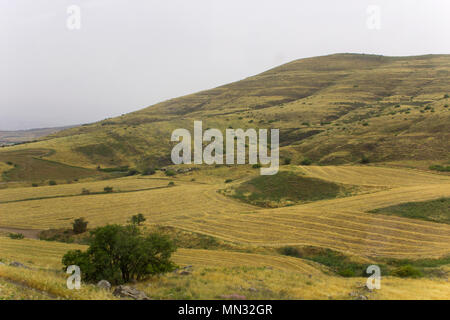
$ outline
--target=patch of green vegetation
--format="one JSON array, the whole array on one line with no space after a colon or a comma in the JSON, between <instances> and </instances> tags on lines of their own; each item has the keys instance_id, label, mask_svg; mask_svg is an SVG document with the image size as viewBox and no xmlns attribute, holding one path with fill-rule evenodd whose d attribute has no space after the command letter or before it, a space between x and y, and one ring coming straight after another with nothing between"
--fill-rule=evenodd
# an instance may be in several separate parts
<instances>
[{"instance_id":1,"label":"patch of green vegetation","mask_svg":"<svg viewBox=\"0 0 450 320\"><path fill-rule=\"evenodd\" d=\"M310 165L312 164L312 160L309 159L309 158L305 158L299 163L302 165L307 165L305 166Z\"/></svg>"},{"instance_id":2,"label":"patch of green vegetation","mask_svg":"<svg viewBox=\"0 0 450 320\"><path fill-rule=\"evenodd\" d=\"M366 271L367 267L371 264L366 263L366 264L353 261L348 257L341 253L327 248L322 248L310 246L298 248L296 247L286 246L279 249L279 252L284 255L310 260L326 266L339 275L345 277L352 277L367 276ZM379 265L382 270L385 269L385 265ZM385 272L381 273L385 275Z\"/></svg>"},{"instance_id":3,"label":"patch of green vegetation","mask_svg":"<svg viewBox=\"0 0 450 320\"><path fill-rule=\"evenodd\" d=\"M443 257L435 259L428 258L412 260L413 259L386 259L385 261L387 265L392 266L397 268L403 266L411 266L417 268L421 271L425 273L427 269L431 268L435 268L446 265L450 265L450 255L448 255Z\"/></svg>"},{"instance_id":4,"label":"patch of green vegetation","mask_svg":"<svg viewBox=\"0 0 450 320\"><path fill-rule=\"evenodd\" d=\"M50 229L41 231L38 236L40 240L49 241L57 241L59 242L70 243L87 244L89 241L89 233L87 232L76 234L72 229L62 228L57 229Z\"/></svg>"},{"instance_id":5,"label":"patch of green vegetation","mask_svg":"<svg viewBox=\"0 0 450 320\"><path fill-rule=\"evenodd\" d=\"M336 184L318 179L301 176L291 172L283 171L271 176L260 176L243 183L234 189L234 194L231 196L246 202L265 207L270 206L270 202L277 202L280 204L283 202L306 202L332 198L336 198L342 190L340 186Z\"/></svg>"},{"instance_id":6,"label":"patch of green vegetation","mask_svg":"<svg viewBox=\"0 0 450 320\"><path fill-rule=\"evenodd\" d=\"M171 177L176 175L176 172L175 171L171 169L168 169L165 171L165 175Z\"/></svg>"},{"instance_id":7,"label":"patch of green vegetation","mask_svg":"<svg viewBox=\"0 0 450 320\"><path fill-rule=\"evenodd\" d=\"M127 172L129 170L129 166L120 166L118 167L104 168L100 168L99 166L98 170L104 172Z\"/></svg>"},{"instance_id":8,"label":"patch of green vegetation","mask_svg":"<svg viewBox=\"0 0 450 320\"><path fill-rule=\"evenodd\" d=\"M17 240L23 239L24 237L25 236L21 233L11 233L7 236L9 236L9 238Z\"/></svg>"},{"instance_id":9,"label":"patch of green vegetation","mask_svg":"<svg viewBox=\"0 0 450 320\"><path fill-rule=\"evenodd\" d=\"M429 276L432 277L447 277L445 272L438 267L450 264L450 255L436 259L419 259L415 260L407 259L376 259L371 263L363 263L353 260L349 257L339 252L330 249L310 246L302 247L286 246L278 249L278 252L284 255L310 260L321 264L327 267L335 273L344 277L365 277L369 275L366 272L368 266L373 264L380 267L382 276L392 276L406 278L416 278Z\"/></svg>"},{"instance_id":10,"label":"patch of green vegetation","mask_svg":"<svg viewBox=\"0 0 450 320\"><path fill-rule=\"evenodd\" d=\"M441 172L450 172L450 166L434 165L433 165L428 168L431 170L433 170Z\"/></svg>"},{"instance_id":11,"label":"patch of green vegetation","mask_svg":"<svg viewBox=\"0 0 450 320\"><path fill-rule=\"evenodd\" d=\"M442 198L434 200L421 202L412 202L378 209L376 209L369 212L373 213L401 216L402 217L430 221L434 222L450 224L450 198Z\"/></svg>"},{"instance_id":12,"label":"patch of green vegetation","mask_svg":"<svg viewBox=\"0 0 450 320\"><path fill-rule=\"evenodd\" d=\"M0 153L0 161L11 162L14 167L2 173L2 177L4 181L28 181L33 182L45 180L71 180L86 177L90 177L104 175L94 170L73 166L41 158L52 154L52 150L45 149L31 149L27 150L23 150Z\"/></svg>"},{"instance_id":13,"label":"patch of green vegetation","mask_svg":"<svg viewBox=\"0 0 450 320\"><path fill-rule=\"evenodd\" d=\"M99 157L108 158L114 157L115 155L114 149L109 146L105 144L94 144L90 145L82 146L74 148L74 151L81 153L86 156L90 159L93 160Z\"/></svg>"},{"instance_id":14,"label":"patch of green vegetation","mask_svg":"<svg viewBox=\"0 0 450 320\"><path fill-rule=\"evenodd\" d=\"M392 270L390 273L391 276L395 276L403 278L419 278L423 276L422 272L418 269L410 265L405 265Z\"/></svg>"}]
</instances>

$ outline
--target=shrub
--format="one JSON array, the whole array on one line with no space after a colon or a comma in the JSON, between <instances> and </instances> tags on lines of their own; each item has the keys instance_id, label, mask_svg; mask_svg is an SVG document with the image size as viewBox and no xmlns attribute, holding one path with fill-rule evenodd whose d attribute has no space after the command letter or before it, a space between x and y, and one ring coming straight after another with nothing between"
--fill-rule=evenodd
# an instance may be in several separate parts
<instances>
[{"instance_id":1,"label":"shrub","mask_svg":"<svg viewBox=\"0 0 450 320\"><path fill-rule=\"evenodd\" d=\"M284 158L284 163L285 165L289 165L291 162L291 158Z\"/></svg>"},{"instance_id":2,"label":"shrub","mask_svg":"<svg viewBox=\"0 0 450 320\"><path fill-rule=\"evenodd\" d=\"M90 190L89 190L85 188L83 188L81 192L82 195L89 195L90 194Z\"/></svg>"},{"instance_id":3,"label":"shrub","mask_svg":"<svg viewBox=\"0 0 450 320\"><path fill-rule=\"evenodd\" d=\"M32 187L38 187L38 184L36 183L32 183Z\"/></svg>"},{"instance_id":4,"label":"shrub","mask_svg":"<svg viewBox=\"0 0 450 320\"><path fill-rule=\"evenodd\" d=\"M232 179L227 179L226 178L225 183L229 183L233 181Z\"/></svg>"},{"instance_id":5,"label":"shrub","mask_svg":"<svg viewBox=\"0 0 450 320\"><path fill-rule=\"evenodd\" d=\"M165 171L165 175L171 177L171 176L175 176L176 174L177 173L173 170L169 169Z\"/></svg>"},{"instance_id":6,"label":"shrub","mask_svg":"<svg viewBox=\"0 0 450 320\"><path fill-rule=\"evenodd\" d=\"M108 193L112 193L113 191L113 187L112 187L106 186L108 187L104 187L104 192Z\"/></svg>"},{"instance_id":7,"label":"shrub","mask_svg":"<svg viewBox=\"0 0 450 320\"><path fill-rule=\"evenodd\" d=\"M175 250L175 246L170 239L162 235L154 233L144 237L135 225L122 226L116 225L109 225L97 228L91 232L90 246L85 253L79 250L71 250L64 255L62 262L66 268L70 265L78 265L82 271L83 280L90 282L96 282L103 279L107 280L113 284L119 284L135 280L141 280L149 276L171 271L176 267L170 259L171 255Z\"/></svg>"},{"instance_id":8,"label":"shrub","mask_svg":"<svg viewBox=\"0 0 450 320\"><path fill-rule=\"evenodd\" d=\"M300 164L303 165L310 165L312 164L312 160L308 159L310 158L306 158L302 160Z\"/></svg>"},{"instance_id":9,"label":"shrub","mask_svg":"<svg viewBox=\"0 0 450 320\"><path fill-rule=\"evenodd\" d=\"M130 169L127 173L127 174L125 175L130 176L136 175L140 173L137 169Z\"/></svg>"},{"instance_id":10,"label":"shrub","mask_svg":"<svg viewBox=\"0 0 450 320\"><path fill-rule=\"evenodd\" d=\"M171 180L168 184L168 186L173 186L176 184L172 181Z\"/></svg>"},{"instance_id":11,"label":"shrub","mask_svg":"<svg viewBox=\"0 0 450 320\"><path fill-rule=\"evenodd\" d=\"M370 163L370 159L364 155L363 155L360 161L360 163L365 164L366 164Z\"/></svg>"},{"instance_id":12,"label":"shrub","mask_svg":"<svg viewBox=\"0 0 450 320\"><path fill-rule=\"evenodd\" d=\"M345 269L339 270L337 272L340 276L345 277L352 277L356 276L356 275L355 271L349 268Z\"/></svg>"},{"instance_id":13,"label":"shrub","mask_svg":"<svg viewBox=\"0 0 450 320\"><path fill-rule=\"evenodd\" d=\"M281 247L279 250L281 254L288 256L294 257L301 258L301 254L300 252L297 248L289 246L284 246L286 247Z\"/></svg>"},{"instance_id":14,"label":"shrub","mask_svg":"<svg viewBox=\"0 0 450 320\"><path fill-rule=\"evenodd\" d=\"M8 161L5 163L11 166L13 166L13 163L10 161Z\"/></svg>"},{"instance_id":15,"label":"shrub","mask_svg":"<svg viewBox=\"0 0 450 320\"><path fill-rule=\"evenodd\" d=\"M86 232L87 230L87 228L88 222L83 219L85 218L78 218L77 220L76 218L72 224L73 228L73 232L76 234L80 234Z\"/></svg>"},{"instance_id":16,"label":"shrub","mask_svg":"<svg viewBox=\"0 0 450 320\"><path fill-rule=\"evenodd\" d=\"M146 176L148 175L152 175L156 173L156 170L152 168L149 168L145 169L142 173L142 175Z\"/></svg>"},{"instance_id":17,"label":"shrub","mask_svg":"<svg viewBox=\"0 0 450 320\"><path fill-rule=\"evenodd\" d=\"M140 214L134 215L131 217L131 223L135 225L141 225L144 221L145 223L146 219L142 213L138 213Z\"/></svg>"},{"instance_id":18,"label":"shrub","mask_svg":"<svg viewBox=\"0 0 450 320\"><path fill-rule=\"evenodd\" d=\"M50 180L49 183L50 186L53 186L57 184L54 180Z\"/></svg>"},{"instance_id":19,"label":"shrub","mask_svg":"<svg viewBox=\"0 0 450 320\"><path fill-rule=\"evenodd\" d=\"M261 168L261 164L259 163L255 164L254 165L253 163L252 168L256 169Z\"/></svg>"},{"instance_id":20,"label":"shrub","mask_svg":"<svg viewBox=\"0 0 450 320\"><path fill-rule=\"evenodd\" d=\"M418 269L410 265L405 265L395 269L390 272L390 275L399 277L404 278L408 278L406 277L413 278L417 278L422 276L422 272Z\"/></svg>"},{"instance_id":21,"label":"shrub","mask_svg":"<svg viewBox=\"0 0 450 320\"><path fill-rule=\"evenodd\" d=\"M444 96L445 99L449 98L449 96L450 95L446 94Z\"/></svg>"},{"instance_id":22,"label":"shrub","mask_svg":"<svg viewBox=\"0 0 450 320\"><path fill-rule=\"evenodd\" d=\"M14 239L15 239L19 240L24 238L24 235L20 233L9 233L9 238Z\"/></svg>"},{"instance_id":23,"label":"shrub","mask_svg":"<svg viewBox=\"0 0 450 320\"><path fill-rule=\"evenodd\" d=\"M433 165L428 168L431 170L433 170L443 172L450 172L450 166L434 165Z\"/></svg>"}]
</instances>

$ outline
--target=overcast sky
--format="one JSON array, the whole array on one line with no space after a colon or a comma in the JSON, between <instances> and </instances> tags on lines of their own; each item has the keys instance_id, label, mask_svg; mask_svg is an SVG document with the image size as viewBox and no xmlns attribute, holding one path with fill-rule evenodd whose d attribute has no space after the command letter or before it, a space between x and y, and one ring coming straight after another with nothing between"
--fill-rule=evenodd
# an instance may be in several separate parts
<instances>
[{"instance_id":1,"label":"overcast sky","mask_svg":"<svg viewBox=\"0 0 450 320\"><path fill-rule=\"evenodd\" d=\"M343 52L368 53L388 55L415 55L433 53L450 53L450 1L446 0L344 0L340 1L332 0L160 0L0 0L0 130L10 130L67 125L91 122L133 111L167 99L211 88L257 74L273 67L299 58ZM74 4L80 7L80 29L77 29L77 11L66 11Z\"/></svg>"}]
</instances>

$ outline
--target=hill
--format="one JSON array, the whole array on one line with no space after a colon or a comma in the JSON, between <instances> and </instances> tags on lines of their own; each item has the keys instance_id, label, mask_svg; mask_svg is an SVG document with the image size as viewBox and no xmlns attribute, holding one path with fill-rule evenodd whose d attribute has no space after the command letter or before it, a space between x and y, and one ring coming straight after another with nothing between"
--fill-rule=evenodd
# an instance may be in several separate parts
<instances>
[{"instance_id":1,"label":"hill","mask_svg":"<svg viewBox=\"0 0 450 320\"><path fill-rule=\"evenodd\" d=\"M234 83L163 102L129 114L57 132L33 143L4 148L0 152L3 158L8 153L33 149L47 151L41 158L73 166L89 168L122 166L126 165L141 168L152 166L158 167L170 164L170 151L173 145L169 140L172 130L179 128L192 129L194 120L203 120L203 128L280 128L281 158L291 158L293 164L298 164L306 157L318 164L342 164L359 162L363 156L371 162L395 163L409 161L411 166L417 166L421 162L430 164L444 164L447 160L450 147L449 113L450 55L434 55L403 57L392 57L358 54L337 54L326 56L297 60Z\"/></svg>"},{"instance_id":2,"label":"hill","mask_svg":"<svg viewBox=\"0 0 450 320\"><path fill-rule=\"evenodd\" d=\"M76 126L66 126L62 127L42 128L24 130L8 131L0 131L0 145L9 145L27 142L29 142L42 137L55 133L59 131L71 128Z\"/></svg>"}]
</instances>

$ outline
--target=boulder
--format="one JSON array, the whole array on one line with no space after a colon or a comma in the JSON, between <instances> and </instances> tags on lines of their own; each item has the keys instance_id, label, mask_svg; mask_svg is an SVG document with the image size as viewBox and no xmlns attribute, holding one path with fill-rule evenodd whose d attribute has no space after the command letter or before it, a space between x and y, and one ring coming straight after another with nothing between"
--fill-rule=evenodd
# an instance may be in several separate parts
<instances>
[{"instance_id":1,"label":"boulder","mask_svg":"<svg viewBox=\"0 0 450 320\"><path fill-rule=\"evenodd\" d=\"M97 287L102 288L100 289L110 290L111 288L111 284L106 280L102 280L97 283Z\"/></svg>"},{"instance_id":2,"label":"boulder","mask_svg":"<svg viewBox=\"0 0 450 320\"><path fill-rule=\"evenodd\" d=\"M116 287L113 293L113 295L125 298L129 298L137 300L150 300L144 292L140 291L133 287L124 285L119 285L121 286Z\"/></svg>"}]
</instances>

